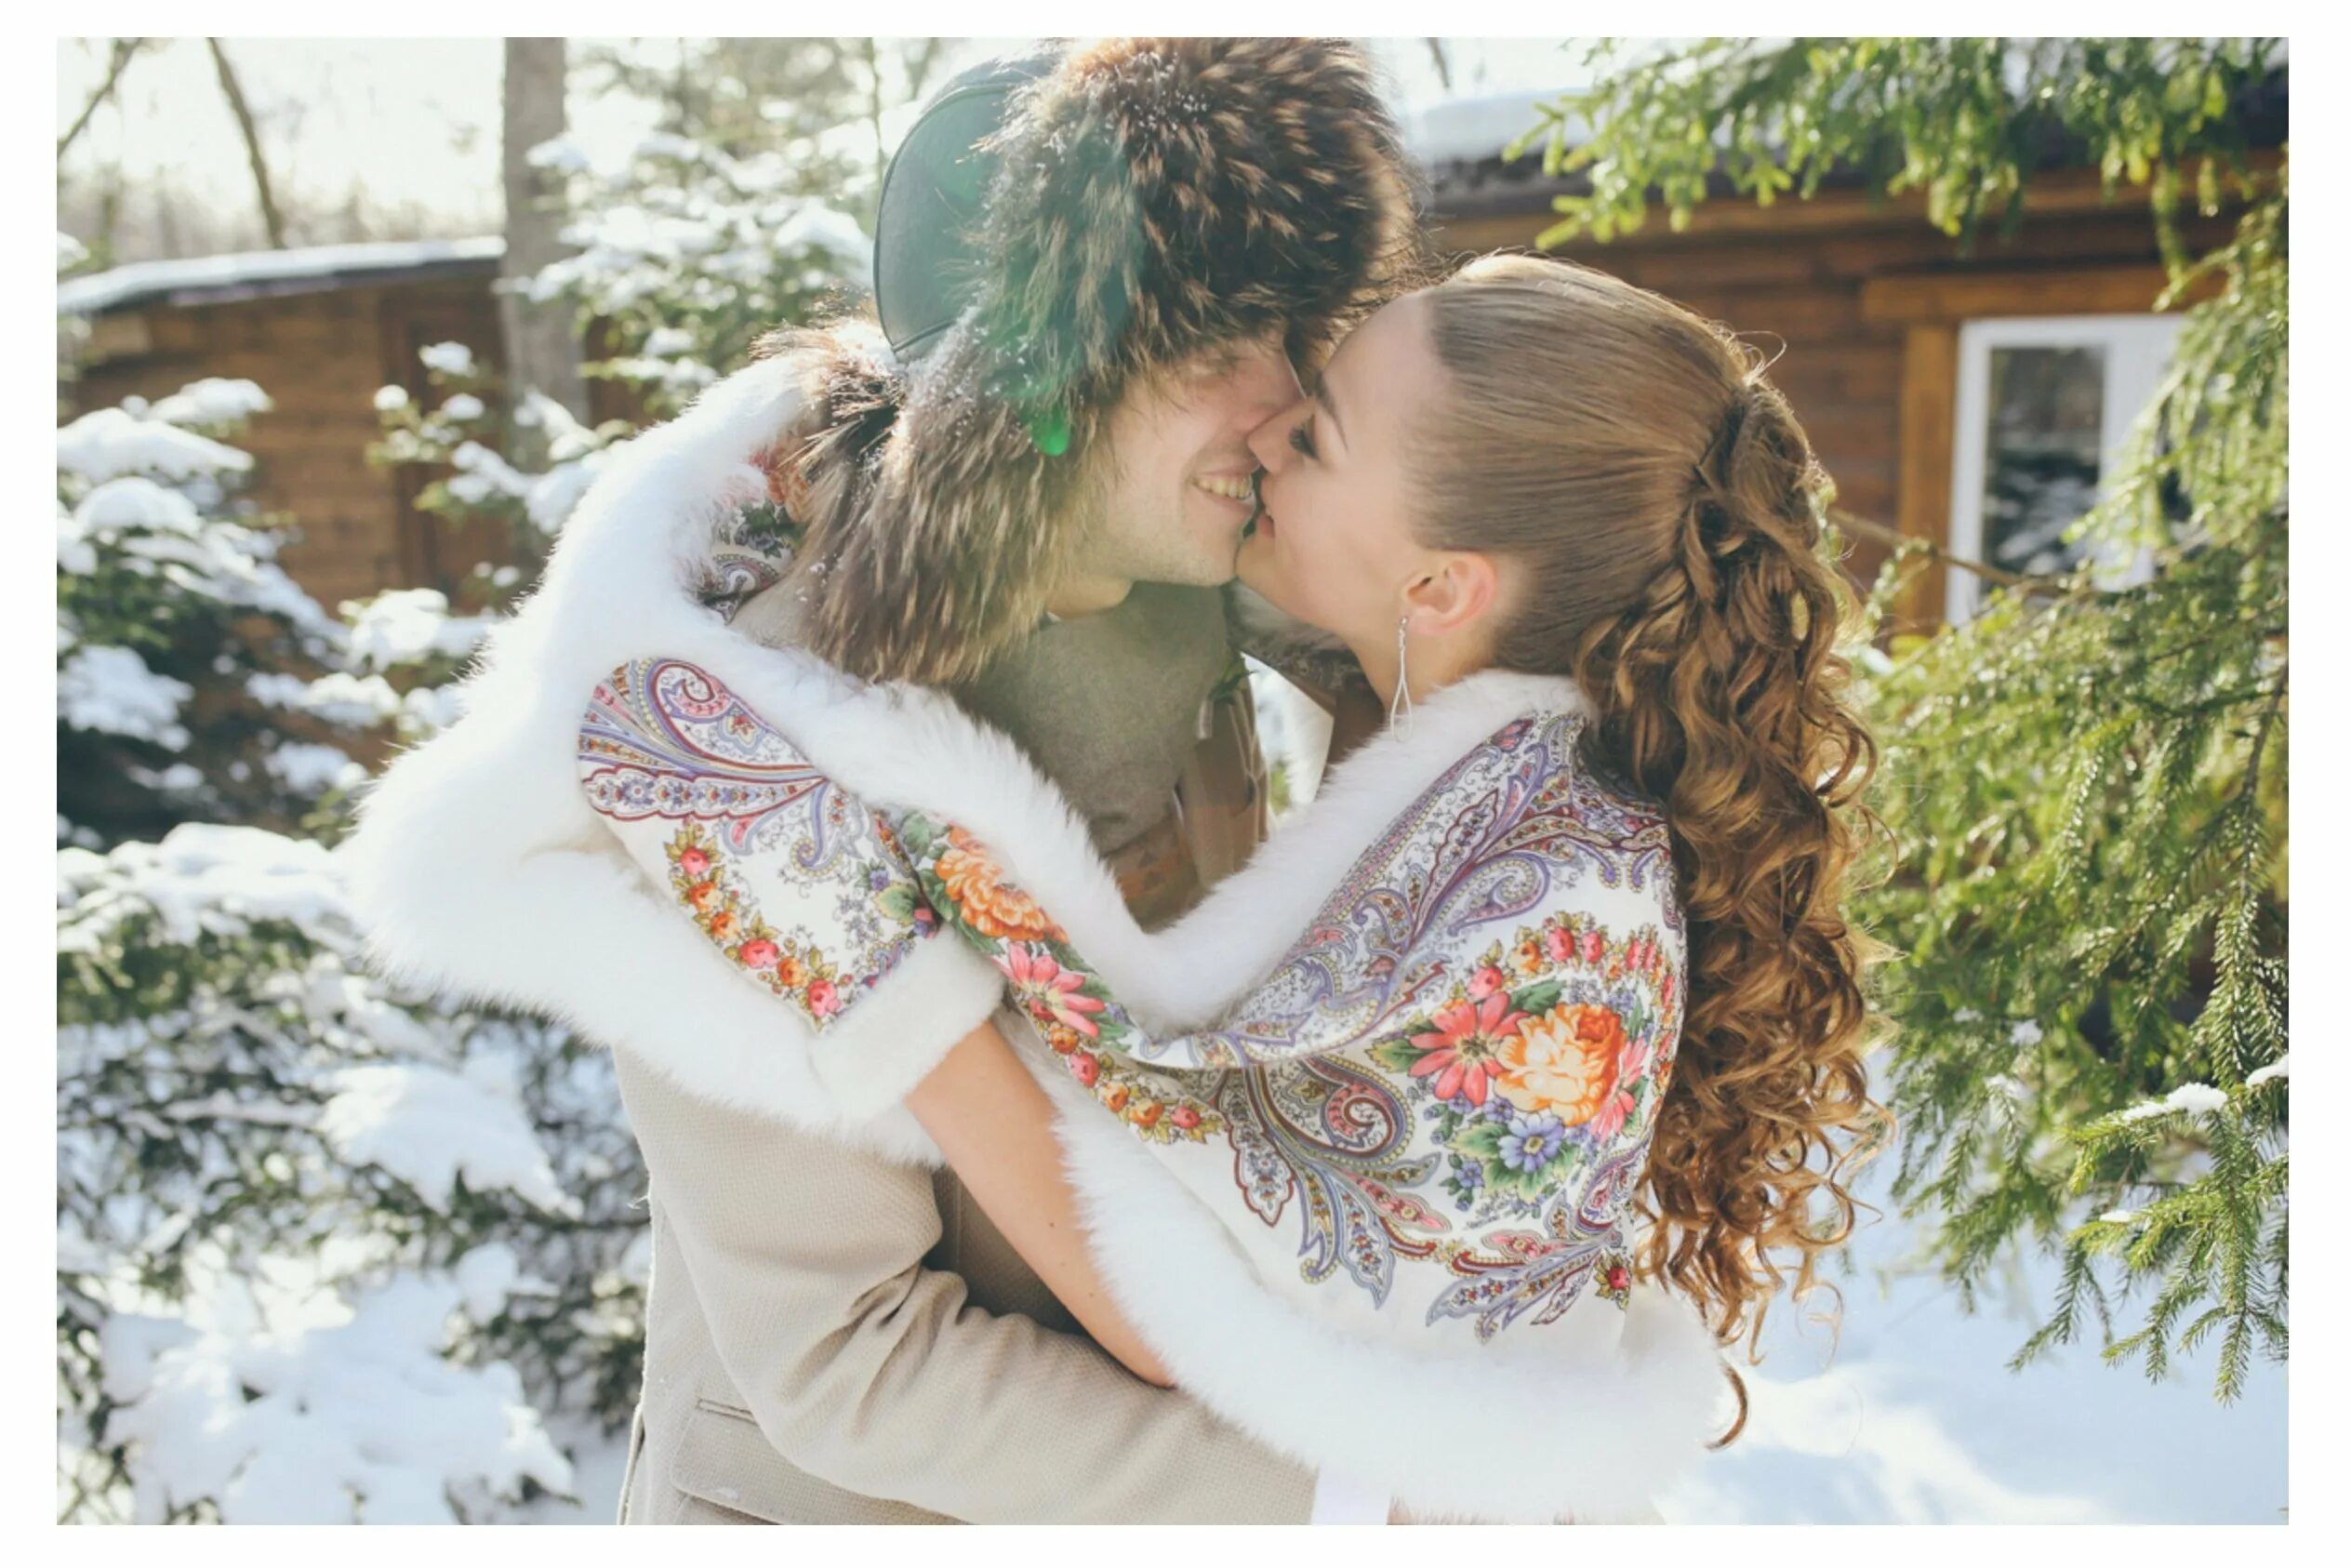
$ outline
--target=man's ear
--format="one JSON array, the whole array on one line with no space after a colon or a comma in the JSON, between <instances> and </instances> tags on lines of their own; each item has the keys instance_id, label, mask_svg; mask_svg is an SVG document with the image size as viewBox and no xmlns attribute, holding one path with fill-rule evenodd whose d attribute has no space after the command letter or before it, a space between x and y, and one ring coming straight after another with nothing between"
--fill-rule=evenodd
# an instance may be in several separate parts
<instances>
[{"instance_id":1,"label":"man's ear","mask_svg":"<svg viewBox=\"0 0 2351 1568\"><path fill-rule=\"evenodd\" d=\"M1463 630L1484 617L1498 600L1501 588L1498 571L1491 556L1473 551L1447 551L1434 556L1427 568L1408 585L1403 599L1413 635L1426 637L1441 636Z\"/></svg>"}]
</instances>

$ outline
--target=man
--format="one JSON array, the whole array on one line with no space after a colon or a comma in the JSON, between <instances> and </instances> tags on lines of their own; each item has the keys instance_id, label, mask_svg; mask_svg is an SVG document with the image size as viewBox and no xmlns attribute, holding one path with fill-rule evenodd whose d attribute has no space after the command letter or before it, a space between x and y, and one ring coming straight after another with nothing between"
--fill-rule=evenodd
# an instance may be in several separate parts
<instances>
[{"instance_id":1,"label":"man","mask_svg":"<svg viewBox=\"0 0 2351 1568\"><path fill-rule=\"evenodd\" d=\"M655 1255L645 1375L622 1508L626 1522L1304 1521L1316 1511L1317 1478L1175 1393L1139 1383L1089 1341L926 1149L883 1065L896 1040L959 1037L999 1003L1001 977L950 940L893 947L903 977L866 997L839 997L799 976L801 1016L774 1006L777 945L734 931L710 851L686 846L642 877L602 830L625 817L675 833L752 831L823 799L762 775L712 815L661 794L608 737L578 735L579 776L602 780L592 813L571 769L581 703L619 702L627 659L671 654L758 683L781 660L750 642L804 645L839 671L942 686L1023 747L1084 816L1140 915L1165 919L1247 848L1246 726L1214 701L1232 662L1221 591L1253 507L1247 432L1298 395L1295 375L1410 261L1413 224L1397 139L1359 51L1328 40L1128 40L968 73L941 92L892 166L877 230L877 297L897 363L862 359L841 332L798 337L630 446L568 524L540 592L495 639L460 724L389 771L348 849L354 895L385 964L451 989L556 1010L615 1047L622 1092L649 1169ZM790 568L722 630L678 595L724 507L743 508L749 452L787 515ZM756 559L721 571L736 584L777 575ZM837 849L840 823L803 821ZM719 523L720 538L774 536Z\"/></svg>"},{"instance_id":2,"label":"man","mask_svg":"<svg viewBox=\"0 0 2351 1568\"><path fill-rule=\"evenodd\" d=\"M623 1521L1304 1521L1315 1509L1315 1477L1222 1423L1185 1396L1138 1383L1089 1341L949 1172L924 1172L697 1097L626 1052L618 1056L622 1091L650 1171L655 1249L644 1390L623 1502ZM1230 813L1255 804L1239 764L1247 713L1213 701L1232 660L1221 592L1254 502L1248 433L1300 394L1282 340L1268 336L1224 343L1176 365L1154 365L1104 418L1099 438L1117 457L1099 488L1080 489L1067 558L1055 563L1037 542L1056 520L1009 515L988 521L989 534L1028 533L1025 570L1046 578L1042 621L950 685L966 708L1013 735L1081 808L1139 916L1167 918L1235 857ZM920 356L960 314L957 227L972 219L1048 232L1108 213L979 214L986 164L969 150L1023 107L1018 92L1051 62L984 67L949 85L909 137L885 183L875 264L883 323L901 358ZM842 663L874 657L876 674L952 674L963 646L874 646L871 625L841 616L812 639ZM764 638L806 642L815 601L771 591ZM1282 63L1277 49L1238 47L1185 62L1229 70ZM887 496L867 500L869 531L906 525ZM1326 48L1286 63L1326 73L1353 63ZM1194 756L1204 733L1222 753L1221 768ZM819 526L803 548L823 557L830 542ZM827 558L836 595L845 568L837 551ZM1122 52L1126 78L1150 50Z\"/></svg>"}]
</instances>

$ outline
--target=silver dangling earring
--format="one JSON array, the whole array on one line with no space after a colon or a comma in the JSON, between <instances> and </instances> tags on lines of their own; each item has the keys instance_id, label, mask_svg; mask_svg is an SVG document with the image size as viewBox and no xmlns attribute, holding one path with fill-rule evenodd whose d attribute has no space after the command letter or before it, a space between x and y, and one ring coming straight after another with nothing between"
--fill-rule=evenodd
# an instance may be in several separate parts
<instances>
[{"instance_id":1,"label":"silver dangling earring","mask_svg":"<svg viewBox=\"0 0 2351 1568\"><path fill-rule=\"evenodd\" d=\"M1413 705L1409 685L1407 671L1409 616L1400 618L1397 643L1398 671L1397 684L1388 707L1388 726L1391 732L1397 728L1401 712L1406 733L1410 732Z\"/></svg>"}]
</instances>

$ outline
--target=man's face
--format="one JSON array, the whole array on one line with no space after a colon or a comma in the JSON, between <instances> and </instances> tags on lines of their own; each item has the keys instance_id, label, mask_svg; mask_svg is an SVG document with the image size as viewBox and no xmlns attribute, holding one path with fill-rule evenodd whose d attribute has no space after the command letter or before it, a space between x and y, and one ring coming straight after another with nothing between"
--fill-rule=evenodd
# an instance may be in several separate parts
<instances>
[{"instance_id":1,"label":"man's face","mask_svg":"<svg viewBox=\"0 0 2351 1568\"><path fill-rule=\"evenodd\" d=\"M1114 462L1107 513L1093 532L1083 567L1092 574L1131 580L1199 585L1219 585L1231 578L1242 530L1255 509L1252 480L1259 463L1247 438L1266 419L1299 401L1300 384L1277 339L1196 363L1132 391L1111 414L1108 432Z\"/></svg>"}]
</instances>

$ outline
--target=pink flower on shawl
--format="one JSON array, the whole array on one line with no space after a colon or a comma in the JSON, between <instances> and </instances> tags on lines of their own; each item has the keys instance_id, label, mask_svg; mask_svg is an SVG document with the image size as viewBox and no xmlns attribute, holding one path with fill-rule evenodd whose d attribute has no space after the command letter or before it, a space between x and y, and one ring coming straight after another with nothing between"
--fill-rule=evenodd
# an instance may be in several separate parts
<instances>
[{"instance_id":1,"label":"pink flower on shawl","mask_svg":"<svg viewBox=\"0 0 2351 1568\"><path fill-rule=\"evenodd\" d=\"M1411 1077L1435 1077L1433 1091L1440 1100L1465 1095L1472 1106L1483 1106L1491 1081L1504 1070L1496 1056L1497 1047L1524 1022L1524 1015L1510 1010L1508 995L1497 992L1480 1001L1456 1003L1437 1013L1432 1030L1413 1036L1413 1043L1426 1052L1409 1070Z\"/></svg>"},{"instance_id":2,"label":"pink flower on shawl","mask_svg":"<svg viewBox=\"0 0 2351 1568\"><path fill-rule=\"evenodd\" d=\"M1091 1015L1104 1011L1104 1002L1080 993L1086 977L1076 971L1064 969L1042 948L1016 942L1007 944L1003 953L993 960L1012 983L1017 1003L1041 1020L1050 1019L1088 1038L1099 1038L1099 1030Z\"/></svg>"},{"instance_id":3,"label":"pink flower on shawl","mask_svg":"<svg viewBox=\"0 0 2351 1568\"><path fill-rule=\"evenodd\" d=\"M1588 1123L1596 1138L1603 1144L1614 1140L1621 1132L1627 1117L1636 1108L1630 1086L1648 1073L1654 1049L1647 1037L1627 1042L1621 1056L1614 1084Z\"/></svg>"}]
</instances>

